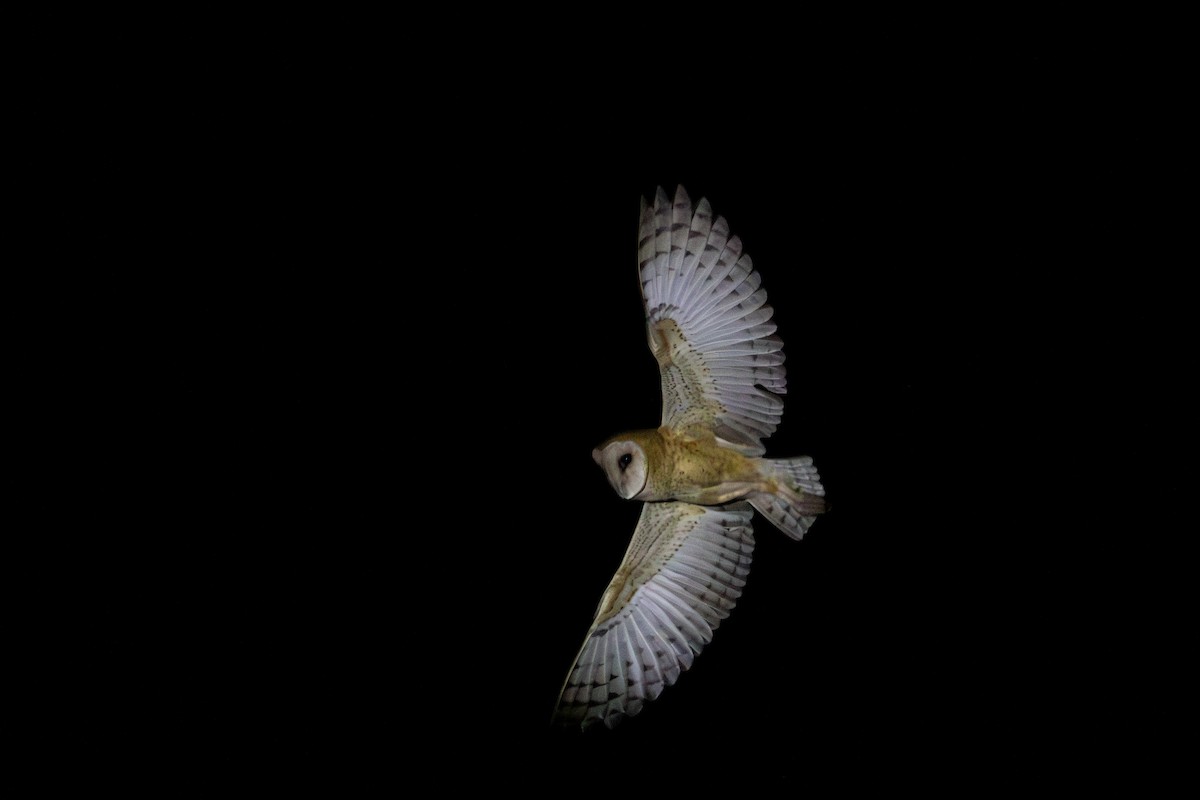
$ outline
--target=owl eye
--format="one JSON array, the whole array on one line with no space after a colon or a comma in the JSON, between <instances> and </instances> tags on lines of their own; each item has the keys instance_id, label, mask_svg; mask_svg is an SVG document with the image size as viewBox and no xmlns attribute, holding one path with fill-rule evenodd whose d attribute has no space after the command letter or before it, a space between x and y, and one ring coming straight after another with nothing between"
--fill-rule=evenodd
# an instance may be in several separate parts
<instances>
[{"instance_id":1,"label":"owl eye","mask_svg":"<svg viewBox=\"0 0 1200 800\"><path fill-rule=\"evenodd\" d=\"M618 464L619 468L623 471L628 467L632 460L632 454L627 453L620 456L618 460Z\"/></svg>"}]
</instances>

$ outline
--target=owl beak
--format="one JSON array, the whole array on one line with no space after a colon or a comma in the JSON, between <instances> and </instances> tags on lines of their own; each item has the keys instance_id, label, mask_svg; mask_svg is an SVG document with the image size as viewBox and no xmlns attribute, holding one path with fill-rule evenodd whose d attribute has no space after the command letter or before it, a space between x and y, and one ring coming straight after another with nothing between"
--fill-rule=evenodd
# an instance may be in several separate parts
<instances>
[{"instance_id":1,"label":"owl beak","mask_svg":"<svg viewBox=\"0 0 1200 800\"><path fill-rule=\"evenodd\" d=\"M592 459L598 464L596 465L601 465L601 451L598 449L593 449L592 454Z\"/></svg>"}]
</instances>

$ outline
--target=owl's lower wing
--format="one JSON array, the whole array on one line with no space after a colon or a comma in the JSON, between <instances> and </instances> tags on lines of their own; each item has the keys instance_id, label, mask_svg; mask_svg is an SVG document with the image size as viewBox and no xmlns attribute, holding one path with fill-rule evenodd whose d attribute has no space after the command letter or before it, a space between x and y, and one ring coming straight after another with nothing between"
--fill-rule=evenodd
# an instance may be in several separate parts
<instances>
[{"instance_id":1,"label":"owl's lower wing","mask_svg":"<svg viewBox=\"0 0 1200 800\"><path fill-rule=\"evenodd\" d=\"M679 186L673 204L659 187L653 207L643 204L639 236L639 267L648 328L648 342L660 366L663 401L662 425L680 429L701 425L749 456L765 453L761 440L775 431L784 407L779 394L786 393L783 344L771 319L773 310L748 257L722 217L713 218L711 207L703 198L693 213L687 193Z\"/></svg>"},{"instance_id":2,"label":"owl's lower wing","mask_svg":"<svg viewBox=\"0 0 1200 800\"><path fill-rule=\"evenodd\" d=\"M623 717L638 714L645 701L654 699L690 665L739 598L754 547L751 507L743 501L713 508L675 502L646 503L625 558L604 594L592 626L565 683L555 713L556 721L588 727L601 720L610 728Z\"/></svg>"}]
</instances>

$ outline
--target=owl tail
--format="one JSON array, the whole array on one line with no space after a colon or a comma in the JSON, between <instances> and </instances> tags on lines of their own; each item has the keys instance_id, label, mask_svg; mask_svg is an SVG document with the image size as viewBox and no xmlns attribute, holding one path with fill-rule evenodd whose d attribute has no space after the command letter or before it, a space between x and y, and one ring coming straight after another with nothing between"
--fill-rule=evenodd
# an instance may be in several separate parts
<instances>
[{"instance_id":1,"label":"owl tail","mask_svg":"<svg viewBox=\"0 0 1200 800\"><path fill-rule=\"evenodd\" d=\"M817 514L825 512L824 490L817 470L812 463L812 458L808 456L790 459L762 459L761 464L766 477L775 482L776 490L771 493L764 492L751 494L747 498L753 507L766 517L785 534L794 539L800 539L813 523Z\"/></svg>"}]
</instances>

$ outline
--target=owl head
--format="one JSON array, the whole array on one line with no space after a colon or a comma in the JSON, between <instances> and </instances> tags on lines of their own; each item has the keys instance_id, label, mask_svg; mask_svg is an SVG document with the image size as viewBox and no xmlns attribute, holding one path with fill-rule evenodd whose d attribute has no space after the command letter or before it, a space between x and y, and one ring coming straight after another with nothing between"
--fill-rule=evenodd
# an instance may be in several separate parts
<instances>
[{"instance_id":1,"label":"owl head","mask_svg":"<svg viewBox=\"0 0 1200 800\"><path fill-rule=\"evenodd\" d=\"M607 441L592 451L592 456L596 463L603 469L608 480L616 492L624 499L631 499L638 495L647 485L648 467L646 455L641 445L629 439L615 438Z\"/></svg>"}]
</instances>

